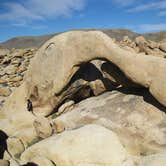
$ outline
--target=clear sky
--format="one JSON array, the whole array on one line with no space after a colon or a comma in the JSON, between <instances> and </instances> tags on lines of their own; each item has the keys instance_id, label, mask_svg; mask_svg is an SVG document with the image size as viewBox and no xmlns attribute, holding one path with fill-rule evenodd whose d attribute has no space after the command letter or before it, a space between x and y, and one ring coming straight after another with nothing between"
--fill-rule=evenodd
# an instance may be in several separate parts
<instances>
[{"instance_id":1,"label":"clear sky","mask_svg":"<svg viewBox=\"0 0 166 166\"><path fill-rule=\"evenodd\" d=\"M53 33L60 32L72 29L89 28L127 28L139 33L159 31L166 30L166 0L0 0L0 41L4 41L10 38L17 36L24 36L35 35L48 34Z\"/></svg>"}]
</instances>

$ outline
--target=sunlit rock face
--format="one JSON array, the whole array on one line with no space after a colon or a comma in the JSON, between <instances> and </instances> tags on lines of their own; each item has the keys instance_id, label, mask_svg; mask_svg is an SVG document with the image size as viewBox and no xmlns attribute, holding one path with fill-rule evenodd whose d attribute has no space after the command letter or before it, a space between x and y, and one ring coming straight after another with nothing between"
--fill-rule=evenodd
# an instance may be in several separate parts
<instances>
[{"instance_id":1,"label":"sunlit rock face","mask_svg":"<svg viewBox=\"0 0 166 166\"><path fill-rule=\"evenodd\" d=\"M0 164L26 165L31 163L43 166L66 165L97 165L128 166L137 165L142 166L147 165L148 162L154 165L160 161L156 156L159 156L161 165L165 162L164 158L166 150L166 114L166 79L165 75L166 67L164 42L157 43L141 37L131 40L126 36L120 42L110 38L105 34L99 31L71 31L56 36L48 41L39 49L16 49L8 50L4 49L0 50L0 105L1 109L0 114L0 128L2 137L1 141L0 152L1 157Z\"/></svg>"}]
</instances>

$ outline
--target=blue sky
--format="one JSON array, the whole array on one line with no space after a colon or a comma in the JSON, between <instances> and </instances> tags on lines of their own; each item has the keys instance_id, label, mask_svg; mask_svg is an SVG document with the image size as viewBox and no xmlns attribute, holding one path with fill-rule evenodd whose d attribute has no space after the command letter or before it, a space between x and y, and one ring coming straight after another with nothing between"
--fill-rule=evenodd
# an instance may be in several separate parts
<instances>
[{"instance_id":1,"label":"blue sky","mask_svg":"<svg viewBox=\"0 0 166 166\"><path fill-rule=\"evenodd\" d=\"M20 36L39 35L60 32L72 29L89 28L127 28L139 33L159 31L166 30L166 0L0 0L0 42L16 36Z\"/></svg>"}]
</instances>

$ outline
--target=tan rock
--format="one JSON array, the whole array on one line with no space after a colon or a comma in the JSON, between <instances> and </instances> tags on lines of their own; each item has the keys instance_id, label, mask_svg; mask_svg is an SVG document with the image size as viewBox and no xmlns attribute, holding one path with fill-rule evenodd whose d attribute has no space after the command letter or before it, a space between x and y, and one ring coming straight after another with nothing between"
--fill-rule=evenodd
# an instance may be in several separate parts
<instances>
[{"instance_id":1,"label":"tan rock","mask_svg":"<svg viewBox=\"0 0 166 166\"><path fill-rule=\"evenodd\" d=\"M77 128L84 125L93 123L102 125L115 132L119 137L121 141L130 154L137 155L156 153L166 150L166 136L165 132L166 128L165 121L166 121L166 117L165 113L160 111L160 109L156 107L145 101L148 97L150 102L154 98L150 98L148 93L144 92L143 91L145 100L140 96L128 94L128 95L122 92L114 91L112 92L107 92L100 96L86 99L78 104L69 112L65 113L58 117L53 120L53 126L56 132L62 132L66 130ZM164 108L162 108L165 112Z\"/></svg>"},{"instance_id":2,"label":"tan rock","mask_svg":"<svg viewBox=\"0 0 166 166\"><path fill-rule=\"evenodd\" d=\"M11 158L9 161L10 162L10 166L20 166L17 161Z\"/></svg>"},{"instance_id":3,"label":"tan rock","mask_svg":"<svg viewBox=\"0 0 166 166\"><path fill-rule=\"evenodd\" d=\"M160 88L164 89L165 84L157 77L164 78L163 70L165 70L165 60L158 58L150 56L137 56L137 54L131 53L120 48L112 42L112 40L106 35L100 32L68 32L57 36L53 38L49 41L45 43L37 53L31 64L30 68L27 75L27 82L29 87L33 87L34 84L37 87L40 100L39 102L36 97L35 103L39 103L33 108L41 110L40 105L48 105L44 107L50 109L52 108L51 104L49 100L53 91L57 94L60 93L67 84L71 78L78 69L78 65L82 63L99 57L95 55L100 55L105 58L111 61L121 69L125 74L129 78L133 81L145 87L149 88L154 97L159 100L162 104L166 103L164 95L165 93L161 93ZM60 68L60 66L52 64L53 61L60 61L61 66L66 66L63 69L63 74L57 74ZM71 52L70 63L65 64L65 57L67 56L68 48ZM36 67L42 59L47 56L49 58L43 63L41 62L39 67ZM34 87L30 89L30 95L33 96ZM60 44L58 46L53 43L59 43L63 43L63 48L61 48ZM64 40L67 44L64 48ZM57 50L64 50L58 53ZM74 38L71 43L70 38ZM45 66L49 66L46 71ZM79 47L76 47L76 43L79 45ZM157 68L153 66L161 66ZM143 40L142 43L147 42ZM47 91L47 94L44 92ZM43 73L41 74L37 73Z\"/></svg>"},{"instance_id":4,"label":"tan rock","mask_svg":"<svg viewBox=\"0 0 166 166\"><path fill-rule=\"evenodd\" d=\"M90 84L90 86L95 96L99 95L104 92L106 91L106 87L105 86L101 80L94 80L96 81L91 81Z\"/></svg>"},{"instance_id":5,"label":"tan rock","mask_svg":"<svg viewBox=\"0 0 166 166\"><path fill-rule=\"evenodd\" d=\"M166 42L162 42L162 44L161 42L159 47L162 51L166 52Z\"/></svg>"},{"instance_id":6,"label":"tan rock","mask_svg":"<svg viewBox=\"0 0 166 166\"><path fill-rule=\"evenodd\" d=\"M123 48L128 51L135 53L136 53L135 49L128 46L124 46Z\"/></svg>"},{"instance_id":7,"label":"tan rock","mask_svg":"<svg viewBox=\"0 0 166 166\"><path fill-rule=\"evenodd\" d=\"M35 113L39 112L44 116L49 115L58 104L62 102L63 96L70 80L78 69L80 64L84 63L97 58L102 58L110 60L114 64L132 81L144 87L149 88L152 95L164 105L166 103L166 99L164 91L166 86L165 81L165 75L164 71L166 70L166 62L163 58L159 58L152 56L147 56L135 54L122 49L117 45L106 35L100 32L83 32L80 31L76 32L68 32L55 37L42 46L38 53L35 56L23 83L20 87L15 89L11 95L6 101L0 114L0 129L6 132L10 137L16 132L21 133L19 132L26 128L33 128L34 115L27 111L27 99L31 99ZM157 143L157 145L147 143L146 148L147 146L146 152L161 150L160 145L158 146L158 141L164 143L163 139L165 135L156 127L152 127L154 128L151 133L155 133L155 134L151 134L151 140ZM137 114L132 116L126 120L129 124L134 125L133 129L128 128L125 130L130 131L131 135L135 132L135 128L139 127L142 125L132 124L134 117L143 119L141 124L144 125L146 120L144 120L142 116ZM91 115L86 121L90 122L96 120L100 123L109 124L109 119L104 120L96 118L96 115ZM135 146L136 152L137 153L143 150L137 150L140 146L136 143L136 144L127 145L129 149L134 149ZM63 123L58 124L60 129L67 128ZM71 54L70 60L66 63L67 56ZM124 142L129 140L129 138L125 136ZM146 131L149 129L147 129L151 122L148 123ZM75 126L74 120L72 125ZM71 121L69 121L68 125L70 125ZM161 145L162 149L165 146ZM55 64L56 61L60 62ZM72 95L69 92L68 95ZM34 138L32 135L30 138ZM152 137L155 135L156 138ZM139 141L139 143L143 140Z\"/></svg>"},{"instance_id":8,"label":"tan rock","mask_svg":"<svg viewBox=\"0 0 166 166\"><path fill-rule=\"evenodd\" d=\"M5 96L6 97L10 95L11 94L11 90L9 88L5 87L0 87L0 96ZM1 79L1 81L2 81L2 80Z\"/></svg>"},{"instance_id":9,"label":"tan rock","mask_svg":"<svg viewBox=\"0 0 166 166\"><path fill-rule=\"evenodd\" d=\"M19 82L13 82L15 83L11 82L10 81L10 85L13 87L19 87L21 83Z\"/></svg>"},{"instance_id":10,"label":"tan rock","mask_svg":"<svg viewBox=\"0 0 166 166\"><path fill-rule=\"evenodd\" d=\"M7 49L0 49L0 57L2 56L6 56L11 52Z\"/></svg>"},{"instance_id":11,"label":"tan rock","mask_svg":"<svg viewBox=\"0 0 166 166\"><path fill-rule=\"evenodd\" d=\"M147 43L146 39L142 36L139 36L135 38L135 43L138 45L143 45L147 44Z\"/></svg>"},{"instance_id":12,"label":"tan rock","mask_svg":"<svg viewBox=\"0 0 166 166\"><path fill-rule=\"evenodd\" d=\"M11 155L13 156L11 157L18 159L19 158L21 154L25 149L24 145L21 140L15 137L12 137L7 139L7 144L8 150L10 154Z\"/></svg>"},{"instance_id":13,"label":"tan rock","mask_svg":"<svg viewBox=\"0 0 166 166\"><path fill-rule=\"evenodd\" d=\"M0 76L1 76L5 75L5 71L1 68L0 69Z\"/></svg>"},{"instance_id":14,"label":"tan rock","mask_svg":"<svg viewBox=\"0 0 166 166\"><path fill-rule=\"evenodd\" d=\"M21 73L27 70L27 67L22 65L20 67L19 65L18 72L19 73Z\"/></svg>"},{"instance_id":15,"label":"tan rock","mask_svg":"<svg viewBox=\"0 0 166 166\"><path fill-rule=\"evenodd\" d=\"M11 74L15 74L17 70L17 67L13 66L14 65L10 65L8 66L4 69L5 73L10 75Z\"/></svg>"},{"instance_id":16,"label":"tan rock","mask_svg":"<svg viewBox=\"0 0 166 166\"><path fill-rule=\"evenodd\" d=\"M5 150L3 157L4 160L8 160L8 162L11 158L11 155L9 154L7 150Z\"/></svg>"},{"instance_id":17,"label":"tan rock","mask_svg":"<svg viewBox=\"0 0 166 166\"><path fill-rule=\"evenodd\" d=\"M159 48L159 44L153 41L149 41L148 44L148 46L152 49Z\"/></svg>"},{"instance_id":18,"label":"tan rock","mask_svg":"<svg viewBox=\"0 0 166 166\"><path fill-rule=\"evenodd\" d=\"M163 152L161 153L155 154L147 156L144 157L141 161L139 165L140 166L165 166L166 162L166 151L165 153Z\"/></svg>"},{"instance_id":19,"label":"tan rock","mask_svg":"<svg viewBox=\"0 0 166 166\"><path fill-rule=\"evenodd\" d=\"M35 129L38 136L38 137L43 138L43 139L48 137L52 135L53 131L53 130L50 123L48 119L43 117L39 117L36 119L35 120L33 124Z\"/></svg>"},{"instance_id":20,"label":"tan rock","mask_svg":"<svg viewBox=\"0 0 166 166\"><path fill-rule=\"evenodd\" d=\"M132 166L133 162L129 155L127 153L123 146L122 146L115 133L103 127L96 125L88 125L78 129L64 132L64 133L50 137L44 140L37 143L26 150L21 156L21 164L25 164L25 163L33 161L38 155L40 152L40 157L45 158L54 162L57 166L71 165L75 166L82 165L104 165L121 166L125 165ZM37 159L35 164L39 164Z\"/></svg>"},{"instance_id":21,"label":"tan rock","mask_svg":"<svg viewBox=\"0 0 166 166\"><path fill-rule=\"evenodd\" d=\"M33 127L33 123L35 119L35 116L30 112L26 111L26 107L24 110L24 111L18 109L18 111L13 112L11 111L10 113L2 110L0 113L0 129L5 132L8 136L16 136L21 138L19 139L22 139L21 134L22 132L23 136L26 135L28 135L24 138L31 139L28 137L34 137L32 136L37 134L36 133ZM6 105L8 103L6 100L4 105ZM13 108L15 108L14 105L16 103L11 103L13 104ZM13 95L11 94L9 97L10 97ZM31 131L31 129L32 129L34 130ZM26 131L25 129L26 127ZM30 141L32 140L28 140ZM30 132L29 130L30 129ZM16 133L18 134L15 134Z\"/></svg>"},{"instance_id":22,"label":"tan rock","mask_svg":"<svg viewBox=\"0 0 166 166\"><path fill-rule=\"evenodd\" d=\"M144 87L148 88L151 93L158 101L164 105L166 105L166 93L163 92L166 85L164 81L166 80L165 77L164 72L162 72L166 70L166 61L162 58L152 56L148 56L144 55L140 56L137 54L132 53L121 48L111 40L108 36L101 32L95 31L84 32L82 31L71 31L58 35L54 37L43 45L38 51L33 59L27 74L26 75L25 82L27 90L26 90L21 87L20 90L28 92L25 94L26 98L30 98L32 100L35 112L39 112L39 114L46 115L50 114L55 107L59 104L61 97L60 95L68 84L72 77L79 68L80 63L81 64L97 58L102 58L107 59L119 68L125 75L128 78L134 82ZM68 58L69 52L70 50L70 61L66 63L66 59ZM58 61L59 63L55 65L54 61ZM7 110L10 110L9 105ZM59 70L63 67L63 70ZM73 39L71 42L71 38Z\"/></svg>"},{"instance_id":23,"label":"tan rock","mask_svg":"<svg viewBox=\"0 0 166 166\"><path fill-rule=\"evenodd\" d=\"M1 160L0 158L0 166L9 166L9 161L5 160Z\"/></svg>"},{"instance_id":24,"label":"tan rock","mask_svg":"<svg viewBox=\"0 0 166 166\"><path fill-rule=\"evenodd\" d=\"M18 82L23 80L23 77L21 75L17 75L14 77L9 79L8 81L11 82Z\"/></svg>"},{"instance_id":25,"label":"tan rock","mask_svg":"<svg viewBox=\"0 0 166 166\"><path fill-rule=\"evenodd\" d=\"M14 49L12 53L11 51L11 57L14 58L22 58L25 51L24 49L16 49L15 51Z\"/></svg>"},{"instance_id":26,"label":"tan rock","mask_svg":"<svg viewBox=\"0 0 166 166\"><path fill-rule=\"evenodd\" d=\"M71 100L65 103L59 108L57 113L55 114L59 115L70 110L74 107L74 102L75 101Z\"/></svg>"},{"instance_id":27,"label":"tan rock","mask_svg":"<svg viewBox=\"0 0 166 166\"><path fill-rule=\"evenodd\" d=\"M7 143L8 151L12 157L13 159L18 160L19 160L22 153L25 149L31 146L40 140L37 135L34 128L30 125L30 124L26 126L22 129L17 129L17 132L16 132L10 136L7 140Z\"/></svg>"},{"instance_id":28,"label":"tan rock","mask_svg":"<svg viewBox=\"0 0 166 166\"><path fill-rule=\"evenodd\" d=\"M123 38L123 42L130 43L132 42L130 38L128 36L124 36Z\"/></svg>"},{"instance_id":29,"label":"tan rock","mask_svg":"<svg viewBox=\"0 0 166 166\"><path fill-rule=\"evenodd\" d=\"M3 78L0 78L0 84L3 84L8 82L9 81Z\"/></svg>"},{"instance_id":30,"label":"tan rock","mask_svg":"<svg viewBox=\"0 0 166 166\"><path fill-rule=\"evenodd\" d=\"M32 161L30 162L34 163L38 163L39 166L55 166L55 164L51 161L46 158L38 156L36 158L32 159Z\"/></svg>"},{"instance_id":31,"label":"tan rock","mask_svg":"<svg viewBox=\"0 0 166 166\"><path fill-rule=\"evenodd\" d=\"M18 58L11 61L12 66L13 65L17 65L17 66L21 64L21 60L22 59Z\"/></svg>"},{"instance_id":32,"label":"tan rock","mask_svg":"<svg viewBox=\"0 0 166 166\"><path fill-rule=\"evenodd\" d=\"M2 64L10 64L11 60L12 59L8 56L5 56L5 57L2 62Z\"/></svg>"},{"instance_id":33,"label":"tan rock","mask_svg":"<svg viewBox=\"0 0 166 166\"><path fill-rule=\"evenodd\" d=\"M138 36L137 38L136 36L135 42L136 44L139 48L139 52L146 52L148 55L150 52L150 51L147 46L148 46L148 42L146 40L143 36Z\"/></svg>"}]
</instances>

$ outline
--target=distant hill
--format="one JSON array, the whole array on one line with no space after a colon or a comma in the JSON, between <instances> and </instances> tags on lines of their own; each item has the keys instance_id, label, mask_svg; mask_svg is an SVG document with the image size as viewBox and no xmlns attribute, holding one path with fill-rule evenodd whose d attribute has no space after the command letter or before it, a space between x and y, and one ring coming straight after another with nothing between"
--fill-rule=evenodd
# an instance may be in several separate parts
<instances>
[{"instance_id":1,"label":"distant hill","mask_svg":"<svg viewBox=\"0 0 166 166\"><path fill-rule=\"evenodd\" d=\"M42 35L44 36L39 36L35 37L33 36L17 37L10 39L2 43L0 43L0 48L25 48L36 47L40 47L44 42L48 40L53 36L55 35Z\"/></svg>"},{"instance_id":2,"label":"distant hill","mask_svg":"<svg viewBox=\"0 0 166 166\"><path fill-rule=\"evenodd\" d=\"M158 42L161 41L165 40L166 42L166 31L161 31L163 32L152 33L148 33L143 35L145 38L150 40Z\"/></svg>"},{"instance_id":3,"label":"distant hill","mask_svg":"<svg viewBox=\"0 0 166 166\"><path fill-rule=\"evenodd\" d=\"M8 40L2 43L0 43L0 48L10 48L8 49L15 48L24 48L35 47L39 47L45 42L55 35L60 34L58 33L54 34L52 34L39 36L35 37L34 36L16 37ZM116 38L119 42L120 39L121 41L124 36L128 36L130 39L134 40L137 36L141 35L145 37L146 39L151 40L158 42L163 40L166 39L166 31L154 33L139 34L126 29L80 29L85 31L94 30L98 30L102 31L112 38Z\"/></svg>"}]
</instances>

